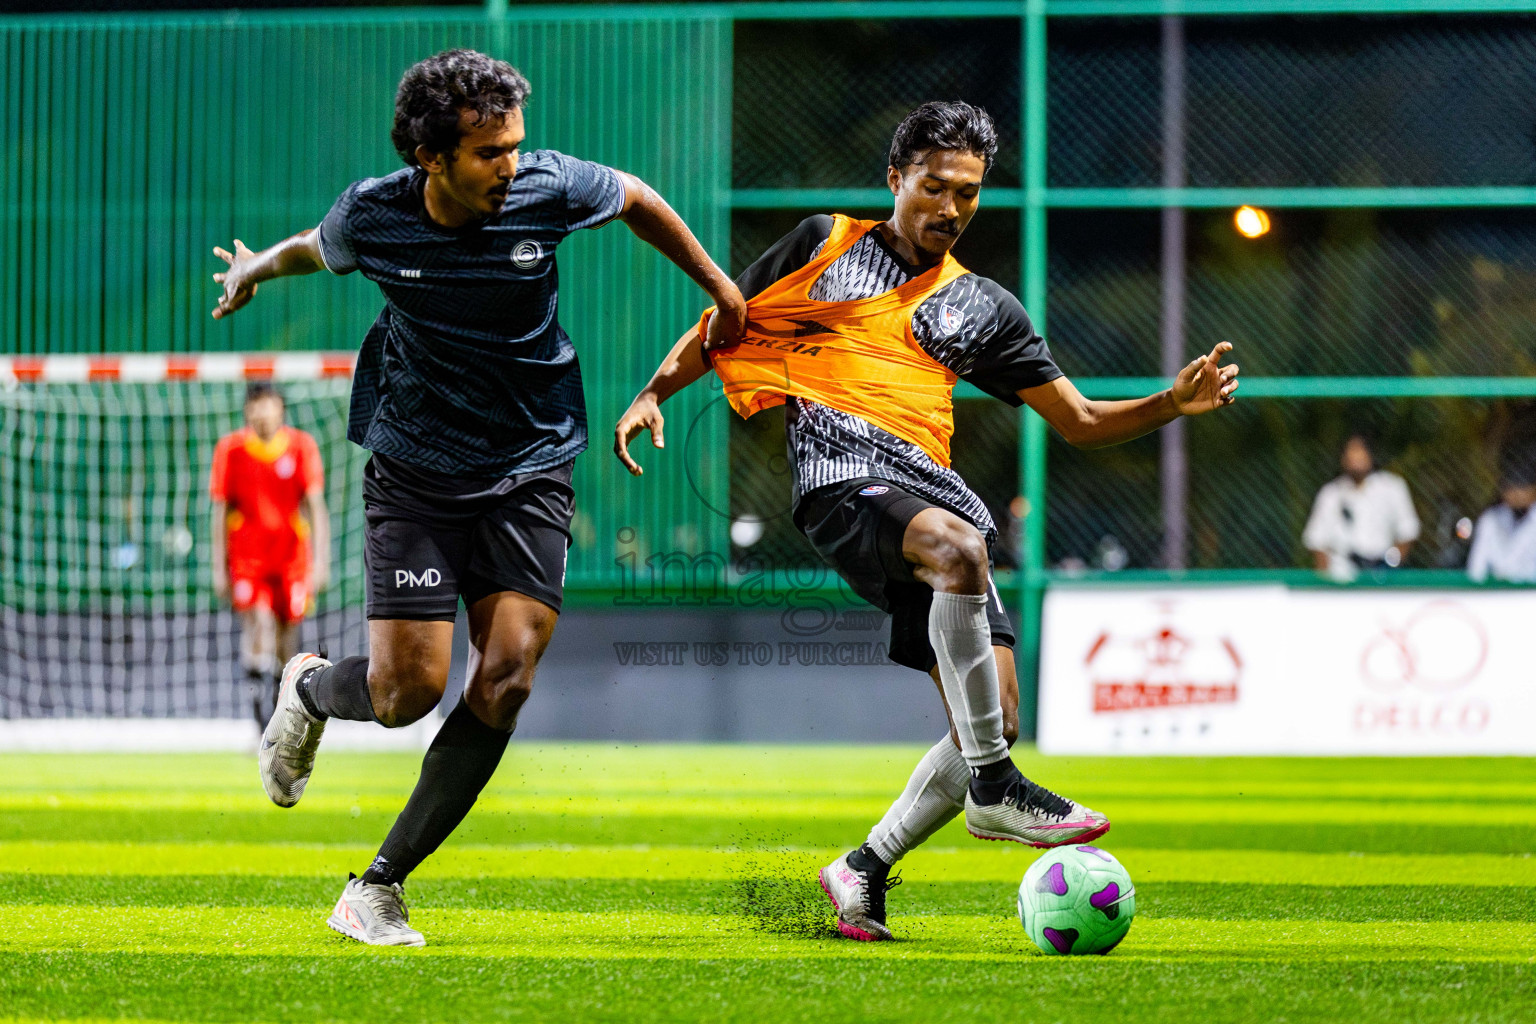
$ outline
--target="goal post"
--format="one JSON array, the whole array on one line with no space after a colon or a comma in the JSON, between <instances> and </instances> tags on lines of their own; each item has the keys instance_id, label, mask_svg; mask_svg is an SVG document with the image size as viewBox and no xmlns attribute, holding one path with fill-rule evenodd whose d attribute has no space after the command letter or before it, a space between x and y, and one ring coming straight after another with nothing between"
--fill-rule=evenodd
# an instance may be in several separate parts
<instances>
[{"instance_id":1,"label":"goal post","mask_svg":"<svg viewBox=\"0 0 1536 1024\"><path fill-rule=\"evenodd\" d=\"M349 352L0 357L0 430L7 442L0 456L0 722L83 720L248 720L250 704L239 659L239 622L213 592L209 474L217 439L242 425L246 385L255 380L271 380L286 400L287 423L314 436L323 461L332 527L330 586L316 595L300 634L301 648L362 653L367 641L363 606L361 465L367 454L345 440L353 355Z\"/></svg>"}]
</instances>

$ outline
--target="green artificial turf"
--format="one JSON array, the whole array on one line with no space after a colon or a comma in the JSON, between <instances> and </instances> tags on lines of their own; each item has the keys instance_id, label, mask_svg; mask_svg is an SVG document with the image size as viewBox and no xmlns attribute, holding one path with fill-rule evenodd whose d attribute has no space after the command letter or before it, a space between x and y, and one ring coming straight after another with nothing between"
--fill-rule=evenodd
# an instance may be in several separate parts
<instances>
[{"instance_id":1,"label":"green artificial turf","mask_svg":"<svg viewBox=\"0 0 1536 1024\"><path fill-rule=\"evenodd\" d=\"M903 884L890 893L891 924L903 941L868 945L837 938L814 869L858 842L902 785L920 749L895 747L515 746L466 826L411 879L412 921L429 937L426 949L368 949L329 933L323 922L349 870L360 872L410 790L419 757L324 753L303 803L285 812L265 802L250 757L0 755L0 1020L327 1021L517 1020L934 1021L1536 1021L1536 764L1523 760L1050 759L1019 751L1025 772L1111 815L1115 829L1098 844L1118 855L1137 883L1137 918L1126 941L1107 957L1068 959L1040 955L1013 917L1014 889L1035 851L971 840L957 822L901 863Z\"/></svg>"}]
</instances>

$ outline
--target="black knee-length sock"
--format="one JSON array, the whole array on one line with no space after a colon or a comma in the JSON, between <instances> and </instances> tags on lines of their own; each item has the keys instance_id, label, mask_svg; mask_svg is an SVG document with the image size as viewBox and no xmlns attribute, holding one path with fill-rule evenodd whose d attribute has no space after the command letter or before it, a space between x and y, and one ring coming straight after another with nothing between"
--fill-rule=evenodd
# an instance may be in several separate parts
<instances>
[{"instance_id":1,"label":"black knee-length sock","mask_svg":"<svg viewBox=\"0 0 1536 1024\"><path fill-rule=\"evenodd\" d=\"M317 717L359 721L377 721L372 704L367 682L368 658L355 656L343 659L328 667L311 673L300 681L297 687L299 697L309 711Z\"/></svg>"},{"instance_id":2,"label":"black knee-length sock","mask_svg":"<svg viewBox=\"0 0 1536 1024\"><path fill-rule=\"evenodd\" d=\"M252 697L253 714L259 728L265 729L270 716L266 711L269 699L266 693L267 683L270 678L269 674L258 668L246 668L245 673L245 678Z\"/></svg>"},{"instance_id":3,"label":"black knee-length sock","mask_svg":"<svg viewBox=\"0 0 1536 1024\"><path fill-rule=\"evenodd\" d=\"M461 698L438 732L424 758L422 772L410 798L362 879L367 882L381 884L400 882L453 832L469 811L498 766L511 735L482 723Z\"/></svg>"}]
</instances>

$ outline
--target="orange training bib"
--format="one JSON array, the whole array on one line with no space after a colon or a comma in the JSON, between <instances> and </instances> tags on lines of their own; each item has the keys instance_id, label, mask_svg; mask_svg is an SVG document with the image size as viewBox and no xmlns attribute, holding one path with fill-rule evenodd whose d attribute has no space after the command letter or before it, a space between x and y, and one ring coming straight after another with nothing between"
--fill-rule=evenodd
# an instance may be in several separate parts
<instances>
[{"instance_id":1,"label":"orange training bib","mask_svg":"<svg viewBox=\"0 0 1536 1024\"><path fill-rule=\"evenodd\" d=\"M819 256L748 301L746 334L741 344L709 354L732 408L745 419L794 395L859 417L920 447L943 467L950 464L949 444L953 433L953 389L957 375L923 351L911 332L911 317L927 298L968 271L948 254L939 265L891 291L867 299L822 303L809 299L809 291L822 274L877 223L855 220L839 214ZM707 324L710 309L700 323L701 336Z\"/></svg>"}]
</instances>

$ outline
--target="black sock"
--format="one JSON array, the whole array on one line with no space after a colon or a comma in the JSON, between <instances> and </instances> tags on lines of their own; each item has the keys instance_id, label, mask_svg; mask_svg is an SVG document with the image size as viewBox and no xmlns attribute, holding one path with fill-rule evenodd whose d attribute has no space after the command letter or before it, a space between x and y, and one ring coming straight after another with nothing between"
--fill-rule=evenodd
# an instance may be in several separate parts
<instances>
[{"instance_id":1,"label":"black sock","mask_svg":"<svg viewBox=\"0 0 1536 1024\"><path fill-rule=\"evenodd\" d=\"M257 722L258 726L264 729L270 716L265 714L266 699L264 694L266 675L262 670L254 668L246 668L245 673L246 681L251 692L253 715Z\"/></svg>"},{"instance_id":2,"label":"black sock","mask_svg":"<svg viewBox=\"0 0 1536 1024\"><path fill-rule=\"evenodd\" d=\"M408 874L446 839L465 817L498 766L511 736L482 723L461 699L438 732L424 758L421 774L411 797L383 843L373 863L363 875L363 881L376 884L402 883Z\"/></svg>"},{"instance_id":3,"label":"black sock","mask_svg":"<svg viewBox=\"0 0 1536 1024\"><path fill-rule=\"evenodd\" d=\"M885 862L869 844L867 842L847 856L848 864L856 871L883 876L888 873L891 865Z\"/></svg>"},{"instance_id":4,"label":"black sock","mask_svg":"<svg viewBox=\"0 0 1536 1024\"><path fill-rule=\"evenodd\" d=\"M326 668L312 671L300 679L296 688L299 696L305 707L313 716L323 719L333 717L345 720L364 721L376 721L367 682L368 659L364 657L348 657Z\"/></svg>"},{"instance_id":5,"label":"black sock","mask_svg":"<svg viewBox=\"0 0 1536 1024\"><path fill-rule=\"evenodd\" d=\"M1010 782L1019 773L1009 757L1005 757L998 762L972 767L970 789L973 798L984 804L996 803L1003 798Z\"/></svg>"},{"instance_id":6,"label":"black sock","mask_svg":"<svg viewBox=\"0 0 1536 1024\"><path fill-rule=\"evenodd\" d=\"M1011 760L1011 756L1005 756L1002 760L988 764L971 767L972 778L986 784L1005 781L1013 776L1017 770Z\"/></svg>"}]
</instances>

